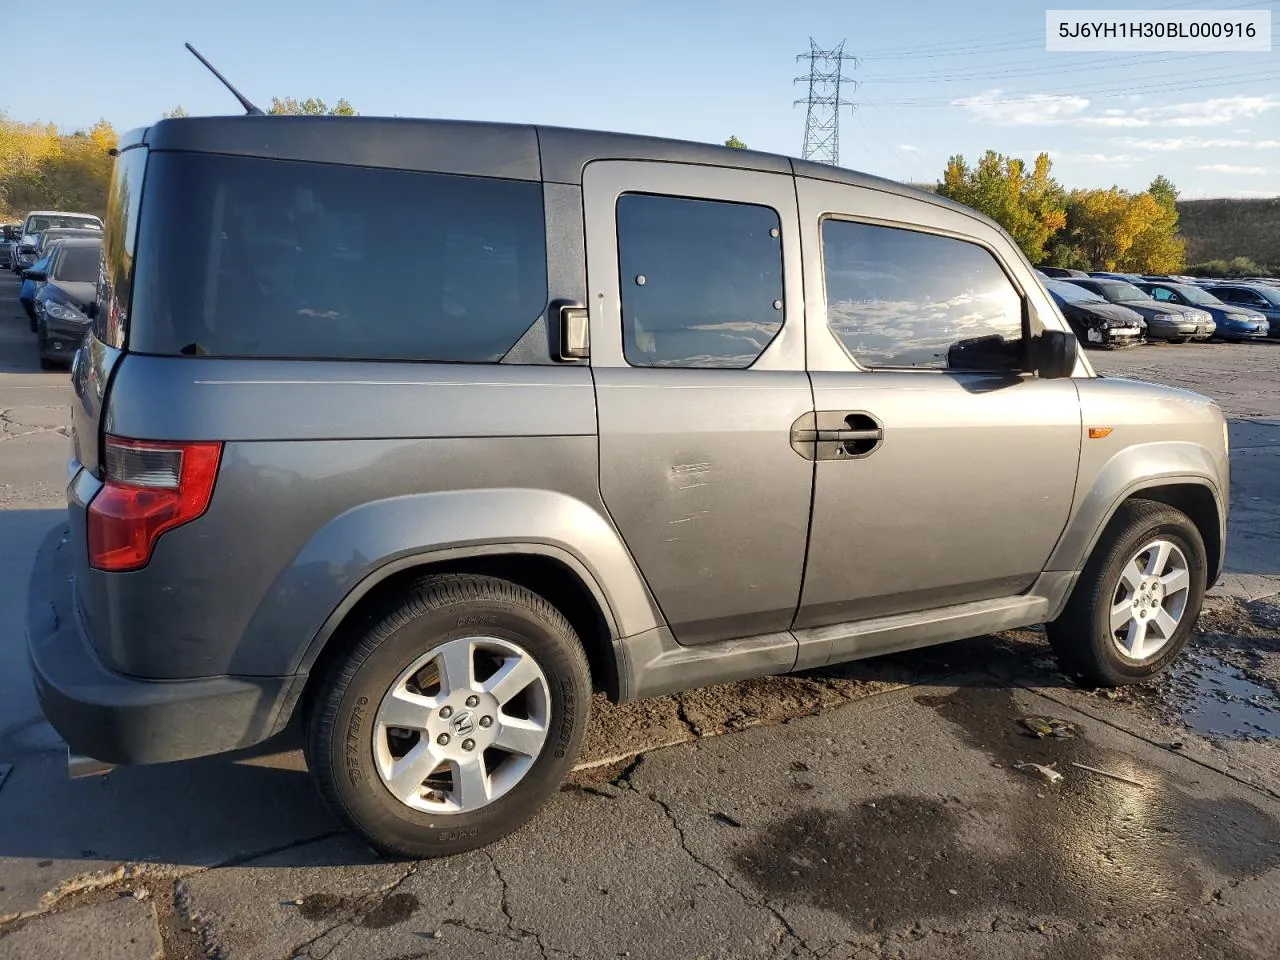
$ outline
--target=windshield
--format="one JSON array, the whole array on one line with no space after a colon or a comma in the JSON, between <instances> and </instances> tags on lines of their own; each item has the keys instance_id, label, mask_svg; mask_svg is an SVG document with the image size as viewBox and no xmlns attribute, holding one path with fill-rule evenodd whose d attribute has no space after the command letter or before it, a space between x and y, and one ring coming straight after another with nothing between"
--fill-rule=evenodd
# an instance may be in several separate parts
<instances>
[{"instance_id":1,"label":"windshield","mask_svg":"<svg viewBox=\"0 0 1280 960\"><path fill-rule=\"evenodd\" d=\"M25 232L29 234L38 233L50 228L86 228L101 229L101 223L94 217L89 216L61 215L43 215L27 218Z\"/></svg>"},{"instance_id":2,"label":"windshield","mask_svg":"<svg viewBox=\"0 0 1280 960\"><path fill-rule=\"evenodd\" d=\"M1280 307L1280 288L1260 285L1251 289L1253 289L1273 306Z\"/></svg>"},{"instance_id":3,"label":"windshield","mask_svg":"<svg viewBox=\"0 0 1280 960\"><path fill-rule=\"evenodd\" d=\"M1051 280L1046 283L1046 287L1054 294L1067 301L1077 303L1105 303L1104 299L1091 291L1069 282Z\"/></svg>"},{"instance_id":4,"label":"windshield","mask_svg":"<svg viewBox=\"0 0 1280 960\"><path fill-rule=\"evenodd\" d=\"M1187 284L1180 284L1170 287L1192 304L1206 306L1222 306L1222 301L1207 291L1199 287Z\"/></svg>"},{"instance_id":5,"label":"windshield","mask_svg":"<svg viewBox=\"0 0 1280 960\"><path fill-rule=\"evenodd\" d=\"M91 283L97 280L100 252L100 248L97 244L65 248L56 265L55 279L66 282L81 283Z\"/></svg>"},{"instance_id":6,"label":"windshield","mask_svg":"<svg viewBox=\"0 0 1280 960\"><path fill-rule=\"evenodd\" d=\"M1122 281L1106 281L1099 284L1106 299L1112 302L1147 302L1153 299L1140 289L1132 284Z\"/></svg>"}]
</instances>

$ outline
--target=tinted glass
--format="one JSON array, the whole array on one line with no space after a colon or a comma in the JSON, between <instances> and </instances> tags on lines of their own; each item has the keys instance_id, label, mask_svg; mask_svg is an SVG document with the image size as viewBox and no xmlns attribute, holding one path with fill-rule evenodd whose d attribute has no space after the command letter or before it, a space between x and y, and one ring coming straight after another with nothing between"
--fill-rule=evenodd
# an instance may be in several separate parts
<instances>
[{"instance_id":1,"label":"tinted glass","mask_svg":"<svg viewBox=\"0 0 1280 960\"><path fill-rule=\"evenodd\" d=\"M78 245L71 247L64 246L56 261L53 278L65 282L89 283L97 281L102 248L96 245Z\"/></svg>"},{"instance_id":2,"label":"tinted glass","mask_svg":"<svg viewBox=\"0 0 1280 960\"><path fill-rule=\"evenodd\" d=\"M1160 287L1156 287L1146 291L1149 296L1156 300L1163 301L1170 301L1176 299L1174 293L1168 289Z\"/></svg>"},{"instance_id":3,"label":"tinted glass","mask_svg":"<svg viewBox=\"0 0 1280 960\"><path fill-rule=\"evenodd\" d=\"M333 165L198 154L162 153L150 159L140 233L129 347L145 354L497 362L545 310L547 282L541 185L533 183Z\"/></svg>"},{"instance_id":4,"label":"tinted glass","mask_svg":"<svg viewBox=\"0 0 1280 960\"><path fill-rule=\"evenodd\" d=\"M829 327L848 351L861 365L873 367L948 367L952 348L967 341L991 337L1009 346L1020 343L1022 336L1021 298L991 254L976 244L913 231L829 219L822 223L823 253Z\"/></svg>"},{"instance_id":5,"label":"tinted glass","mask_svg":"<svg viewBox=\"0 0 1280 960\"><path fill-rule=\"evenodd\" d=\"M783 326L783 282L779 216L771 207L628 193L616 202L624 350L627 363L637 366L744 368L753 364Z\"/></svg>"},{"instance_id":6,"label":"tinted glass","mask_svg":"<svg viewBox=\"0 0 1280 960\"><path fill-rule=\"evenodd\" d=\"M122 151L116 160L109 192L102 252L104 267L97 292L97 307L94 322L94 333L103 342L116 347L122 347L128 328L138 221L144 174L147 162L147 151L141 147Z\"/></svg>"},{"instance_id":7,"label":"tinted glass","mask_svg":"<svg viewBox=\"0 0 1280 960\"><path fill-rule=\"evenodd\" d=\"M1187 301L1194 304L1206 306L1214 306L1221 305L1221 301L1214 295L1198 287L1187 284L1180 284L1173 288Z\"/></svg>"},{"instance_id":8,"label":"tinted glass","mask_svg":"<svg viewBox=\"0 0 1280 960\"><path fill-rule=\"evenodd\" d=\"M26 233L36 233L53 227L88 228L98 228L102 226L96 218L85 216L42 215L29 218L26 222Z\"/></svg>"},{"instance_id":9,"label":"tinted glass","mask_svg":"<svg viewBox=\"0 0 1280 960\"><path fill-rule=\"evenodd\" d=\"M1050 292L1069 302L1082 303L1106 302L1096 294L1073 283L1057 281L1049 281L1046 285Z\"/></svg>"},{"instance_id":10,"label":"tinted glass","mask_svg":"<svg viewBox=\"0 0 1280 960\"><path fill-rule=\"evenodd\" d=\"M1111 280L1100 284L1105 296L1110 300L1114 302L1139 301L1146 301L1152 298L1137 287L1127 282Z\"/></svg>"}]
</instances>

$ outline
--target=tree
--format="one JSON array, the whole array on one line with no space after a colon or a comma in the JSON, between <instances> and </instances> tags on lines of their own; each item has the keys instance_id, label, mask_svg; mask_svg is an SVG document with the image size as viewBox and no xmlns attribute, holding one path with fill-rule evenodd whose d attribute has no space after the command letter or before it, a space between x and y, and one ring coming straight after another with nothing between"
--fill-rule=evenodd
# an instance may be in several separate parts
<instances>
[{"instance_id":1,"label":"tree","mask_svg":"<svg viewBox=\"0 0 1280 960\"><path fill-rule=\"evenodd\" d=\"M72 209L101 214L105 207L107 187L113 162L110 152L117 144L117 135L109 122L101 120L89 129L61 133L52 125L14 123L0 115L0 213L13 216L34 208Z\"/></svg>"},{"instance_id":2,"label":"tree","mask_svg":"<svg viewBox=\"0 0 1280 960\"><path fill-rule=\"evenodd\" d=\"M1156 177L1149 190L1134 194L1116 187L1073 191L1068 197L1068 228L1061 239L1064 244L1075 246L1084 253L1093 268L1142 273L1168 273L1180 271L1185 264L1185 244L1177 231L1176 189L1165 177Z\"/></svg>"},{"instance_id":3,"label":"tree","mask_svg":"<svg viewBox=\"0 0 1280 960\"><path fill-rule=\"evenodd\" d=\"M177 105L171 110L162 112L161 119L182 118L189 116L188 112L181 105Z\"/></svg>"},{"instance_id":4,"label":"tree","mask_svg":"<svg viewBox=\"0 0 1280 960\"><path fill-rule=\"evenodd\" d=\"M979 160L976 167L970 167L962 155L955 155L950 158L936 192L940 195L955 200L983 213L1004 227L1031 261L1036 264L1044 260L1046 243L1067 223L1063 190L1051 176L1052 162L1046 153L1039 154L1029 172L1023 160L988 150Z\"/></svg>"},{"instance_id":5,"label":"tree","mask_svg":"<svg viewBox=\"0 0 1280 960\"><path fill-rule=\"evenodd\" d=\"M748 149L747 144L739 139L736 135L731 135L728 139L724 141L724 146L736 149Z\"/></svg>"},{"instance_id":6,"label":"tree","mask_svg":"<svg viewBox=\"0 0 1280 960\"><path fill-rule=\"evenodd\" d=\"M1138 233L1129 249L1119 262L1121 269L1145 273L1167 274L1181 271L1185 265L1185 240L1178 234L1177 189L1168 179L1161 175L1156 177L1146 192L1134 198L1134 203L1138 205L1140 215L1147 217L1145 227Z\"/></svg>"},{"instance_id":7,"label":"tree","mask_svg":"<svg viewBox=\"0 0 1280 960\"><path fill-rule=\"evenodd\" d=\"M273 97L271 107L267 113L274 115L338 116L354 116L359 115L346 99L341 99L331 108L322 99L314 98L300 101L292 97L281 98Z\"/></svg>"}]
</instances>

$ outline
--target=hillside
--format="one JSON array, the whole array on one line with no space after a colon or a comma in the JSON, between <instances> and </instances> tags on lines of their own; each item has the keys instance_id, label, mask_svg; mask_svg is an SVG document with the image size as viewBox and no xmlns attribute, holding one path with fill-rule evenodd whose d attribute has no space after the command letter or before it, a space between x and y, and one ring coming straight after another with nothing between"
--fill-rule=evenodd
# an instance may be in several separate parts
<instances>
[{"instance_id":1,"label":"hillside","mask_svg":"<svg viewBox=\"0 0 1280 960\"><path fill-rule=\"evenodd\" d=\"M1280 198L1265 199L1225 199L1181 200L1177 205L1180 217L1180 228L1187 242L1187 262L1193 264L1213 260L1245 256L1261 264L1280 265Z\"/></svg>"}]
</instances>

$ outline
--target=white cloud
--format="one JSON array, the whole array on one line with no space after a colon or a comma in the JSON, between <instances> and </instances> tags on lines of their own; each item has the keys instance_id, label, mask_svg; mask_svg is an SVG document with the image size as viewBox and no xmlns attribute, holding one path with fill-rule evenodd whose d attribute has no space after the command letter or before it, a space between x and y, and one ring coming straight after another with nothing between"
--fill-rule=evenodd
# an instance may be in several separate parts
<instances>
[{"instance_id":1,"label":"white cloud","mask_svg":"<svg viewBox=\"0 0 1280 960\"><path fill-rule=\"evenodd\" d=\"M1018 126L1059 124L1077 117L1090 105L1086 98L1068 95L1033 94L1025 97L1001 97L999 89L988 92L952 101L952 105L966 109L979 121L1002 126Z\"/></svg>"},{"instance_id":2,"label":"white cloud","mask_svg":"<svg viewBox=\"0 0 1280 960\"><path fill-rule=\"evenodd\" d=\"M1265 175L1269 172L1267 168L1259 166L1236 165L1230 164L1210 164L1197 166L1198 170L1208 172L1231 175Z\"/></svg>"},{"instance_id":3,"label":"white cloud","mask_svg":"<svg viewBox=\"0 0 1280 960\"><path fill-rule=\"evenodd\" d=\"M1144 161L1144 157L1128 154L1078 153L1066 153L1061 152L1051 155L1056 159L1060 159L1089 164L1096 164L1120 167L1129 167Z\"/></svg>"},{"instance_id":4,"label":"white cloud","mask_svg":"<svg viewBox=\"0 0 1280 960\"><path fill-rule=\"evenodd\" d=\"M1090 100L1082 96L1040 94L1006 97L998 90L954 100L952 104L968 111L977 121L1000 126L1039 126L1062 125L1120 128L1125 127L1205 127L1235 125L1280 107L1280 97L1243 95L1177 103L1156 107L1141 107L1130 110L1112 107L1089 113Z\"/></svg>"},{"instance_id":5,"label":"white cloud","mask_svg":"<svg viewBox=\"0 0 1280 960\"><path fill-rule=\"evenodd\" d=\"M1177 137L1172 138L1152 139L1121 137L1109 141L1122 148L1157 151L1177 151L1195 149L1269 149L1280 148L1280 140L1257 140L1225 138Z\"/></svg>"}]
</instances>

